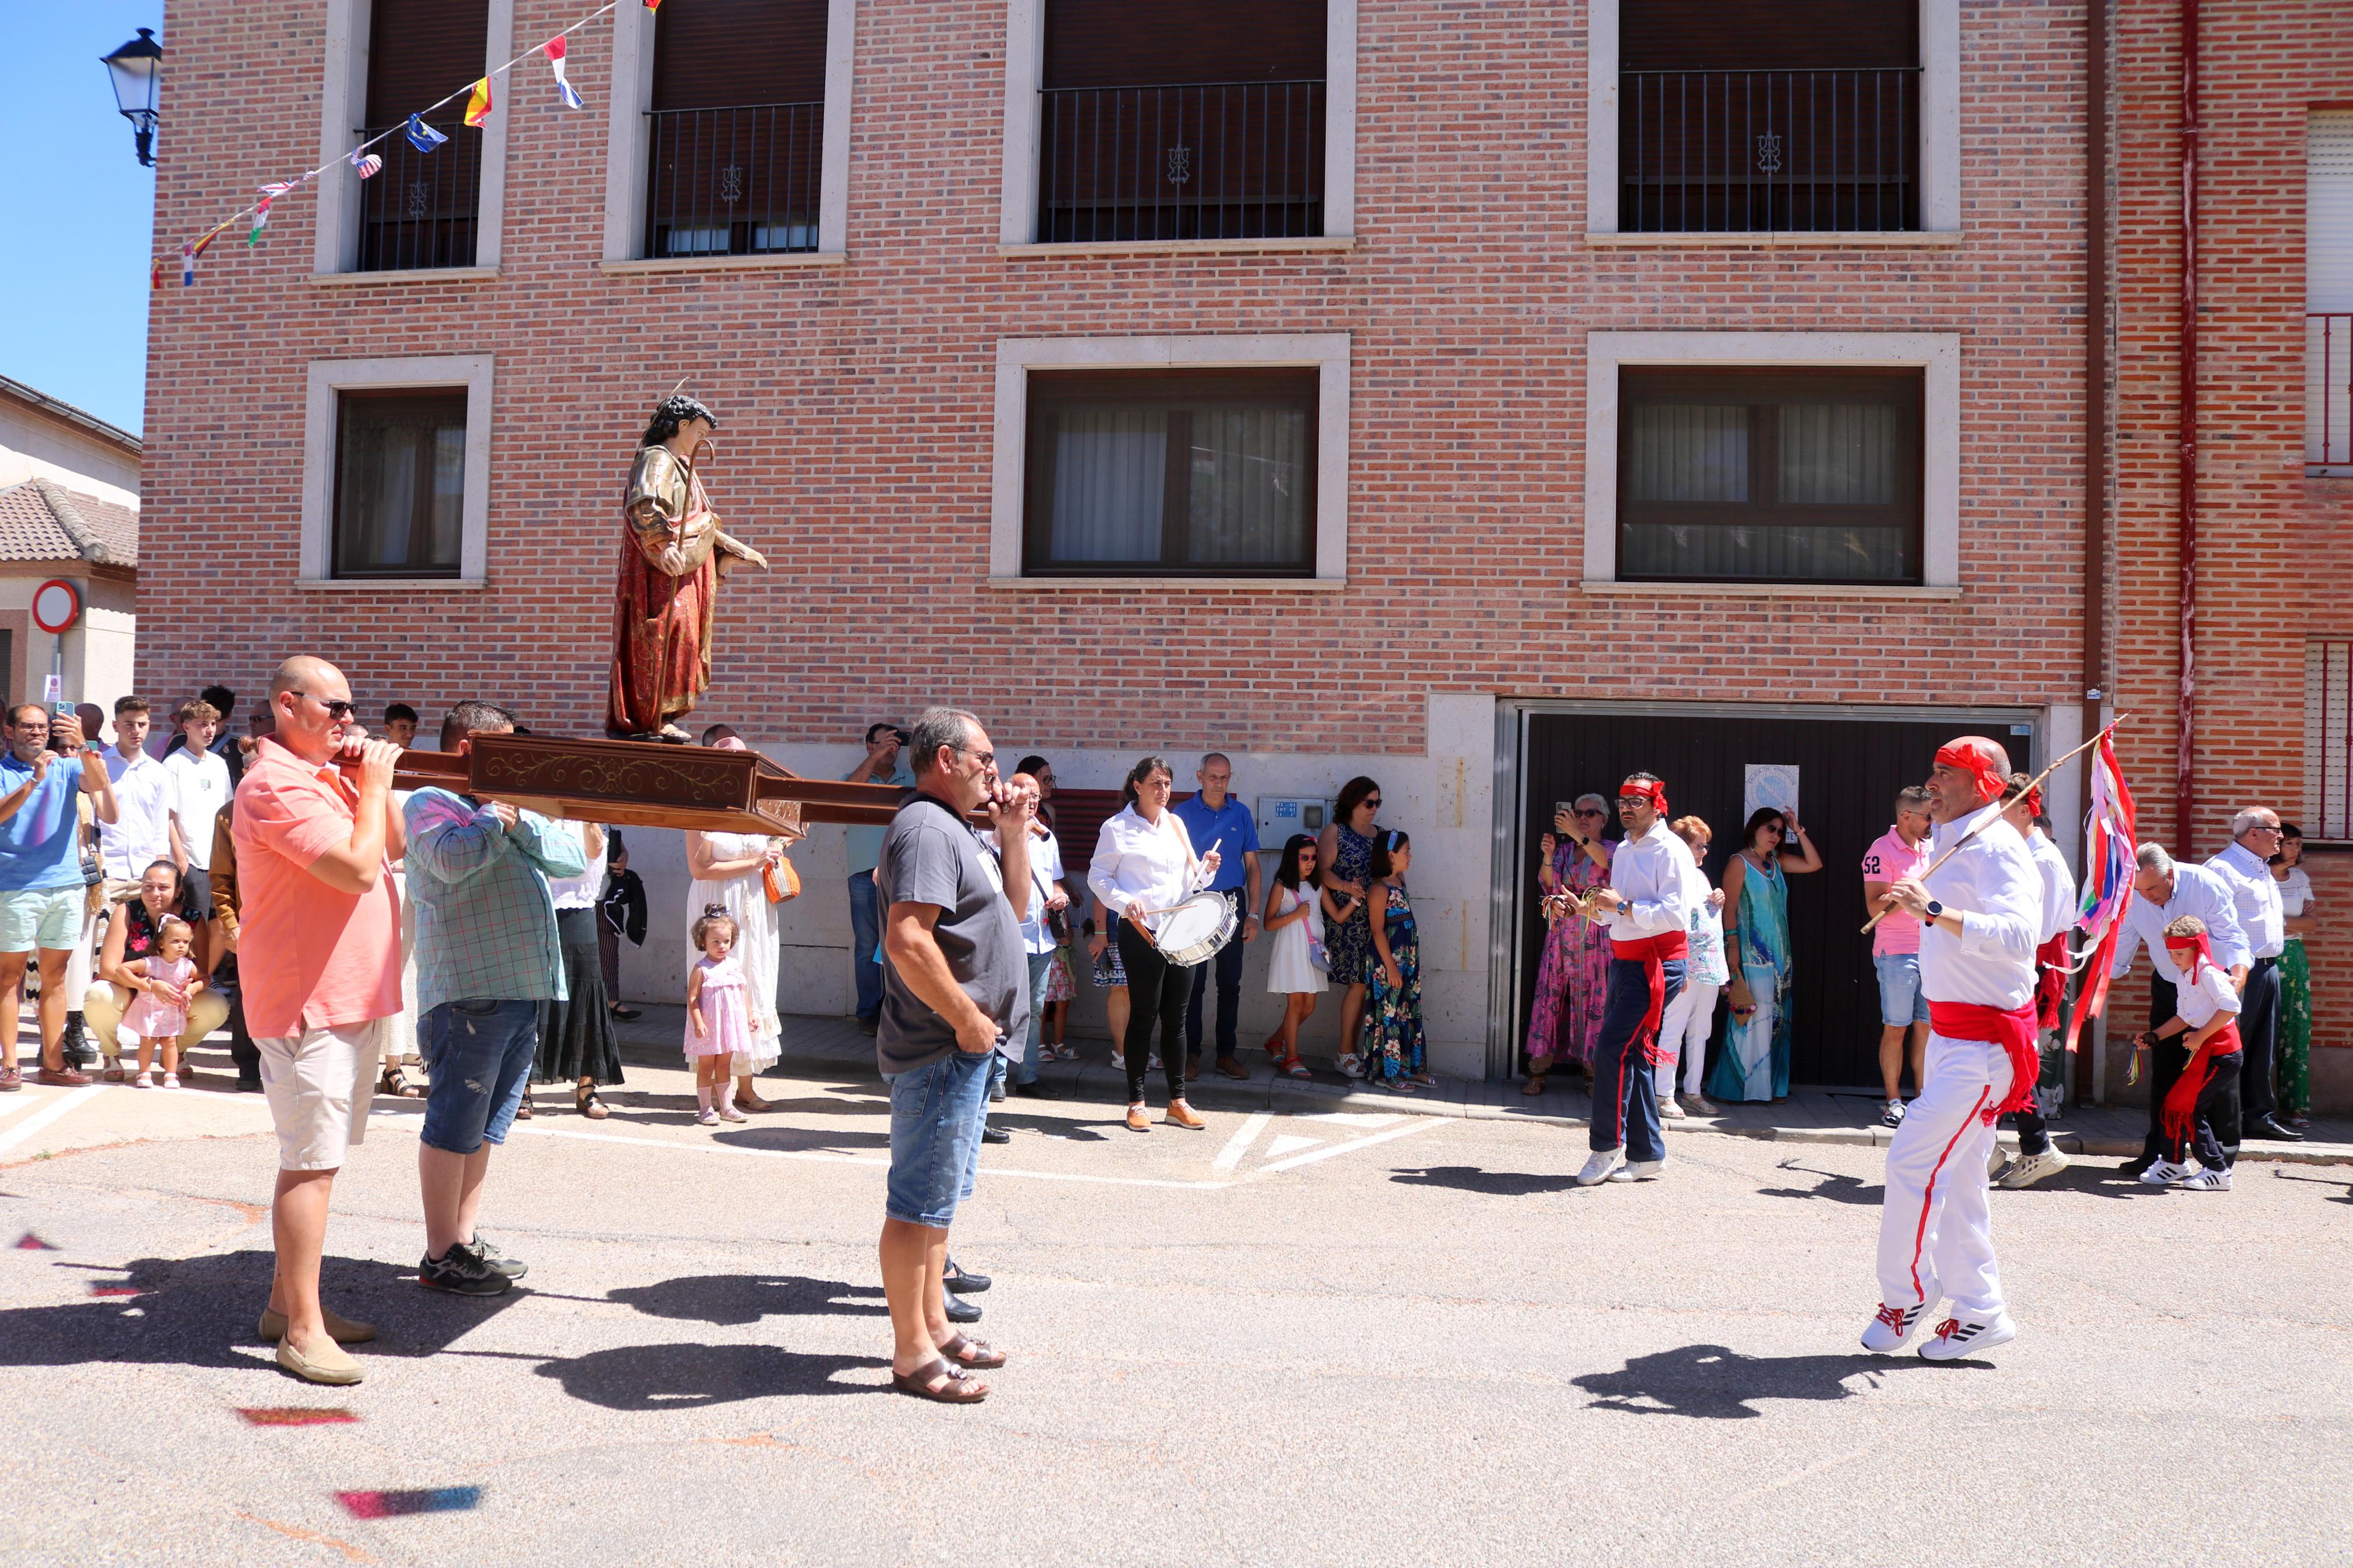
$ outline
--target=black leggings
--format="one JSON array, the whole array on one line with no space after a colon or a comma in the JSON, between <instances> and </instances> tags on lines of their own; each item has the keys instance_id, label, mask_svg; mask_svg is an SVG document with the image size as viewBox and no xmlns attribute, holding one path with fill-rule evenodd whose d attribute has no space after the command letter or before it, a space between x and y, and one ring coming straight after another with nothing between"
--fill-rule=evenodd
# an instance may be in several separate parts
<instances>
[{"instance_id":1,"label":"black leggings","mask_svg":"<svg viewBox=\"0 0 2353 1568\"><path fill-rule=\"evenodd\" d=\"M1168 1096L1172 1101L1184 1099L1187 1050L1184 1031L1192 980L1192 969L1172 964L1129 922L1122 920L1115 936L1128 981L1131 1006L1124 1044L1131 1103L1143 1101L1153 1030L1156 1021Z\"/></svg>"}]
</instances>

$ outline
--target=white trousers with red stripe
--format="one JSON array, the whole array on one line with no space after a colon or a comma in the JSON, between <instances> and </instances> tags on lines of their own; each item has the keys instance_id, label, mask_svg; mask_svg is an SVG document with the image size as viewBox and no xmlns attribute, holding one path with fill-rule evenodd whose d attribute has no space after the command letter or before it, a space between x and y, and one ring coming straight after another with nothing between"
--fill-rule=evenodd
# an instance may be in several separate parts
<instances>
[{"instance_id":1,"label":"white trousers with red stripe","mask_svg":"<svg viewBox=\"0 0 2353 1568\"><path fill-rule=\"evenodd\" d=\"M1990 1316L2002 1309L2003 1295L1990 1228L1988 1171L1997 1135L1983 1112L2007 1097L2012 1071L2007 1053L2000 1043L1957 1040L1931 1033L1926 1053L1925 1083L1888 1148L1877 1269L1882 1300L1899 1309L1944 1299L1958 1312Z\"/></svg>"}]
</instances>

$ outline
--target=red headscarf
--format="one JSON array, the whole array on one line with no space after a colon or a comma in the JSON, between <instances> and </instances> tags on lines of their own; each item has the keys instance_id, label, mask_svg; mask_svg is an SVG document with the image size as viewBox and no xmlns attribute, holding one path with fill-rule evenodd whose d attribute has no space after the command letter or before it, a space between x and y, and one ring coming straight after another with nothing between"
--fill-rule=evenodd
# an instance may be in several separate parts
<instances>
[{"instance_id":1,"label":"red headscarf","mask_svg":"<svg viewBox=\"0 0 2353 1568\"><path fill-rule=\"evenodd\" d=\"M2193 1128L2196 1104L2211 1075L2214 1059L2243 1049L2235 1023L2228 1023L2197 1047L2161 1105L2160 1126L2166 1139L2177 1141L2189 1137ZM2185 984L2196 985L2201 967L2214 967L2209 935L2203 931L2191 936L2167 935L2165 943L2178 968L2183 969Z\"/></svg>"},{"instance_id":2,"label":"red headscarf","mask_svg":"<svg viewBox=\"0 0 2353 1568\"><path fill-rule=\"evenodd\" d=\"M2176 965L2184 973L2184 984L2193 985L2198 983L2200 966L2215 967L2209 934L2200 932L2191 936L2166 935L2165 944Z\"/></svg>"},{"instance_id":3,"label":"red headscarf","mask_svg":"<svg viewBox=\"0 0 2353 1568\"><path fill-rule=\"evenodd\" d=\"M2008 787L2009 777L1989 753L2000 754L1998 744L1983 737L1964 735L1946 743L1935 753L1935 765L1951 768L1971 775L1976 784L1977 802L1979 806L2000 796Z\"/></svg>"},{"instance_id":4,"label":"red headscarf","mask_svg":"<svg viewBox=\"0 0 2353 1568\"><path fill-rule=\"evenodd\" d=\"M1653 780L1646 784L1640 784L1630 781L1621 784L1618 795L1620 799L1631 796L1648 797L1661 817L1669 816L1669 808L1662 781Z\"/></svg>"}]
</instances>

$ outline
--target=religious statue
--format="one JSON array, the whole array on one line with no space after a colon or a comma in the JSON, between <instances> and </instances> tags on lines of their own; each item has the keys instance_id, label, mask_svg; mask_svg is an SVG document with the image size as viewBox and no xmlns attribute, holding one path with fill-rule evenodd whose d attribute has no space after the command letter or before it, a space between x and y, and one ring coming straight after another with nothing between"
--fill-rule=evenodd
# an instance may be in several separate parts
<instances>
[{"instance_id":1,"label":"religious statue","mask_svg":"<svg viewBox=\"0 0 2353 1568\"><path fill-rule=\"evenodd\" d=\"M690 735L673 721L692 710L711 681L712 632L718 584L736 561L765 568L765 557L723 531L693 465L719 423L709 408L694 397L673 393L658 406L642 440L625 494L626 533L619 564L607 731L617 738L687 742Z\"/></svg>"}]
</instances>

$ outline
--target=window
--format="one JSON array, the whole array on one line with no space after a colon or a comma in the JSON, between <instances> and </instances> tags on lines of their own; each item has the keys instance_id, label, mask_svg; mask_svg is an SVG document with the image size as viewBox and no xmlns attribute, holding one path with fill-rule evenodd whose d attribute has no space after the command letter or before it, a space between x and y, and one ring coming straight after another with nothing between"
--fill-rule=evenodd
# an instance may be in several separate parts
<instances>
[{"instance_id":1,"label":"window","mask_svg":"<svg viewBox=\"0 0 2353 1568\"><path fill-rule=\"evenodd\" d=\"M828 0L702 0L657 14L649 124L645 252L647 258L740 255L817 251L825 120Z\"/></svg>"},{"instance_id":2,"label":"window","mask_svg":"<svg viewBox=\"0 0 2353 1568\"><path fill-rule=\"evenodd\" d=\"M484 147L482 132L463 126L463 100L427 115L426 122L450 139L427 153L396 132L374 149L385 160L382 171L359 184L359 271L474 267ZM373 0L370 17L364 123L352 129L354 142L405 125L408 115L439 100L484 71L489 32L488 0Z\"/></svg>"},{"instance_id":3,"label":"window","mask_svg":"<svg viewBox=\"0 0 2353 1568\"><path fill-rule=\"evenodd\" d=\"M445 392L350 390L340 393L334 501L333 574L338 578L456 576L459 571L465 468L466 392L461 388Z\"/></svg>"},{"instance_id":4,"label":"window","mask_svg":"<svg viewBox=\"0 0 2353 1568\"><path fill-rule=\"evenodd\" d=\"M2308 477L2353 477L2353 112L2312 112L2307 119L2307 336L2306 464Z\"/></svg>"},{"instance_id":5,"label":"window","mask_svg":"<svg viewBox=\"0 0 2353 1568\"><path fill-rule=\"evenodd\" d=\"M2305 743L2304 761L2306 835L2312 838L2341 841L2353 839L2353 641L2313 638L2306 643Z\"/></svg>"},{"instance_id":6,"label":"window","mask_svg":"<svg viewBox=\"0 0 2353 1568\"><path fill-rule=\"evenodd\" d=\"M1852 373L1799 370L1771 372L1693 367L1623 371L1620 399L1619 575L1623 580L1921 583L1921 374L1905 370Z\"/></svg>"},{"instance_id":7,"label":"window","mask_svg":"<svg viewBox=\"0 0 2353 1568\"><path fill-rule=\"evenodd\" d=\"M1314 572L1317 380L1314 369L1268 369L1181 374L1076 371L1037 374L1029 387L1024 570L1031 574L1252 575L1309 575Z\"/></svg>"}]
</instances>

